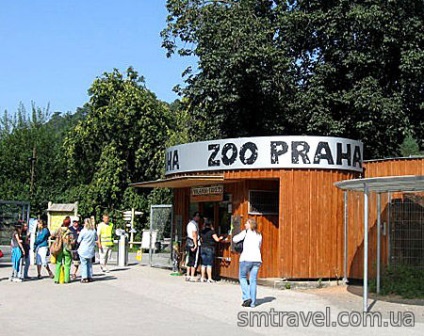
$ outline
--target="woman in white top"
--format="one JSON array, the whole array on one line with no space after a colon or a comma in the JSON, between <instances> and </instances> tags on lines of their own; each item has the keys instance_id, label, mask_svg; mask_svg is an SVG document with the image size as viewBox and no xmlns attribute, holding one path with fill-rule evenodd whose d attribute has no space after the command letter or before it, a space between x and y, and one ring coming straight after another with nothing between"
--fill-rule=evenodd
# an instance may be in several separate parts
<instances>
[{"instance_id":1,"label":"woman in white top","mask_svg":"<svg viewBox=\"0 0 424 336\"><path fill-rule=\"evenodd\" d=\"M243 301L242 306L247 307L256 307L257 275L262 262L260 249L262 241L262 235L257 230L257 222L253 219L248 219L245 224L245 230L233 237L233 241L236 243L243 240L243 250L240 256L239 279L242 291L242 299ZM247 275L249 273L249 285L247 281Z\"/></svg>"}]
</instances>

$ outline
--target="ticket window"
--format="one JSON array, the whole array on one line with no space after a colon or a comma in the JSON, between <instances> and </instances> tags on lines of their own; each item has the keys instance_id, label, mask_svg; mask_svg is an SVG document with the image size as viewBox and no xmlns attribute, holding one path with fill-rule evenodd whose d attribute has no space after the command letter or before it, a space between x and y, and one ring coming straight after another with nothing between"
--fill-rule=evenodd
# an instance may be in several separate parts
<instances>
[{"instance_id":1,"label":"ticket window","mask_svg":"<svg viewBox=\"0 0 424 336\"><path fill-rule=\"evenodd\" d=\"M201 214L203 218L200 219L199 228L202 229L203 227L203 222L204 218L208 218L212 223L215 230L218 235L226 235L230 233L231 227L232 204L231 203L231 194L224 194L223 200L219 202L206 202L196 203L191 205L190 210L196 211L197 209Z\"/></svg>"}]
</instances>

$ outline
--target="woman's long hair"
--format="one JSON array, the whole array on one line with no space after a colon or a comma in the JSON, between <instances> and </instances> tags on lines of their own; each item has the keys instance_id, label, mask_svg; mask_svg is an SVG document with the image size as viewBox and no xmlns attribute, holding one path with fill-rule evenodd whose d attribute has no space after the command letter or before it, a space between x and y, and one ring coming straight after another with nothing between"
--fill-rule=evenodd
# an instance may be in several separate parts
<instances>
[{"instance_id":1,"label":"woman's long hair","mask_svg":"<svg viewBox=\"0 0 424 336\"><path fill-rule=\"evenodd\" d=\"M85 218L84 221L84 227L88 230L94 230L94 220L93 220L90 218Z\"/></svg>"},{"instance_id":2,"label":"woman's long hair","mask_svg":"<svg viewBox=\"0 0 424 336\"><path fill-rule=\"evenodd\" d=\"M254 219L249 218L247 221L250 225L250 229L255 232L255 233L260 234L260 232L258 232L257 228L258 226L256 220Z\"/></svg>"}]
</instances>

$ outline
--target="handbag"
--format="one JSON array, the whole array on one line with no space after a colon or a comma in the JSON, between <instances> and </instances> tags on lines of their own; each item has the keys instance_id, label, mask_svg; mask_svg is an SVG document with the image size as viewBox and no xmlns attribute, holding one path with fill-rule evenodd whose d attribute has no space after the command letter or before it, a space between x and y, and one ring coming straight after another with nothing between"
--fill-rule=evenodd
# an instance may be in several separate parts
<instances>
[{"instance_id":1,"label":"handbag","mask_svg":"<svg viewBox=\"0 0 424 336\"><path fill-rule=\"evenodd\" d=\"M194 241L194 240L188 237L187 236L186 247L189 249L193 248L195 246Z\"/></svg>"},{"instance_id":2,"label":"handbag","mask_svg":"<svg viewBox=\"0 0 424 336\"><path fill-rule=\"evenodd\" d=\"M50 252L53 256L57 257L60 252L62 251L63 243L63 239L61 230L59 228L59 230L56 235L56 238L52 244L50 248Z\"/></svg>"},{"instance_id":3,"label":"handbag","mask_svg":"<svg viewBox=\"0 0 424 336\"><path fill-rule=\"evenodd\" d=\"M245 236L242 240L238 241L240 242L235 242L233 246L233 250L237 253L241 254L243 251L243 245L246 235ZM246 233L247 235L247 231L246 229Z\"/></svg>"},{"instance_id":4,"label":"handbag","mask_svg":"<svg viewBox=\"0 0 424 336\"><path fill-rule=\"evenodd\" d=\"M0 257L1 259L4 255L1 249L0 251Z\"/></svg>"}]
</instances>

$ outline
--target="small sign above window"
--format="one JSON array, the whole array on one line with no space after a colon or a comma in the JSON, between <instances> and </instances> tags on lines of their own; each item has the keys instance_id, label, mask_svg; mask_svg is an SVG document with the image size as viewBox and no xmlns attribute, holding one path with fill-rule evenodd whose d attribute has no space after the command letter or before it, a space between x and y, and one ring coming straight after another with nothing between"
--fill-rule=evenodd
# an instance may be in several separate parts
<instances>
[{"instance_id":1,"label":"small sign above window","mask_svg":"<svg viewBox=\"0 0 424 336\"><path fill-rule=\"evenodd\" d=\"M196 187L192 187L191 190L191 201L192 203L197 202L219 202L223 200L224 189L223 185L214 185L212 186Z\"/></svg>"}]
</instances>

